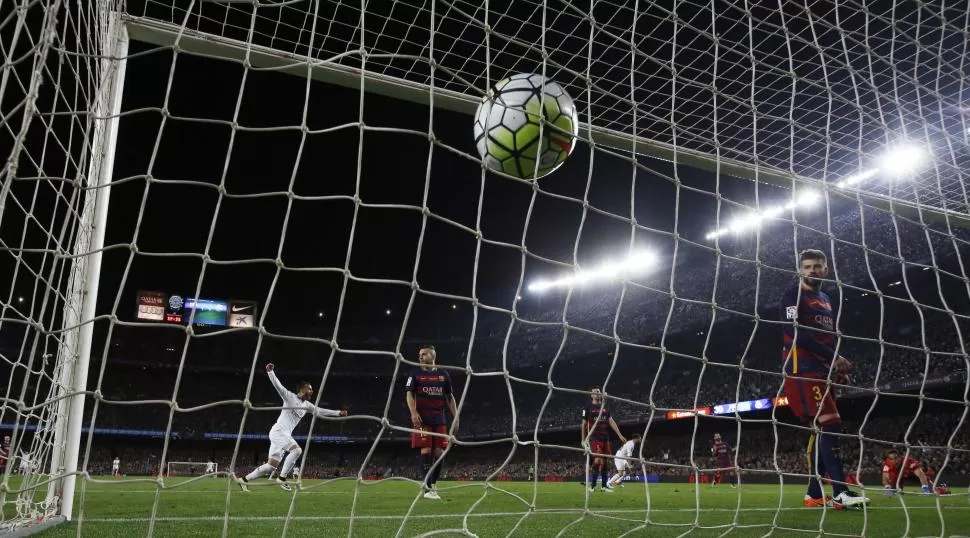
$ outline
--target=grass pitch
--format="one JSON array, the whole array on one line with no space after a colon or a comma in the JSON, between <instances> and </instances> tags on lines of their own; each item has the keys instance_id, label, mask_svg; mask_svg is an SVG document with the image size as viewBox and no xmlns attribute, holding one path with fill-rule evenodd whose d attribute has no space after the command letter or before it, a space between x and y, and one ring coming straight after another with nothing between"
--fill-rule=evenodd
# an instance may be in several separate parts
<instances>
[{"instance_id":1,"label":"grass pitch","mask_svg":"<svg viewBox=\"0 0 970 538\"><path fill-rule=\"evenodd\" d=\"M561 536L573 537L652 536L730 537L852 535L883 537L912 536L961 536L970 534L970 499L964 494L942 497L911 494L886 498L879 489L867 492L873 503L865 510L837 511L801 508L804 485L745 485L738 489L682 484L629 484L613 493L588 492L577 483L473 482L439 482L440 502L421 499L415 482L397 481L357 483L351 480L305 481L303 491L287 493L265 478L254 482L250 493L243 493L227 477L194 479L166 479L164 489L157 489L152 479L116 479L88 481L84 492L79 491L74 520L40 534L46 538L81 536L115 537L154 536L174 537L213 536L247 537L288 536L348 536L377 537L434 535L457 536L465 532L481 537L520 536L530 537Z\"/></svg>"}]
</instances>

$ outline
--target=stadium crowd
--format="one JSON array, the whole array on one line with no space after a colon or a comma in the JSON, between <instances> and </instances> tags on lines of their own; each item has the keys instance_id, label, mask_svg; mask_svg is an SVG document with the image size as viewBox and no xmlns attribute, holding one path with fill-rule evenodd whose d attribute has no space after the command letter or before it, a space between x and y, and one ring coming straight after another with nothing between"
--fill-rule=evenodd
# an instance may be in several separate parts
<instances>
[{"instance_id":1,"label":"stadium crowd","mask_svg":"<svg viewBox=\"0 0 970 538\"><path fill-rule=\"evenodd\" d=\"M665 412L777 396L781 380L781 331L777 309L782 290L793 282L794 237L777 237L768 248L741 242L720 245L724 257L700 248L683 254L684 261L628 286L606 286L569 296L553 292L516 301L516 315L481 309L472 339L462 323L442 315L416 319L405 334L400 356L394 354L401 328L393 323L340 326L339 350L332 354L329 341L234 332L193 337L187 346L184 332L141 326L115 326L106 352L91 366L89 385L104 401L85 406L85 416L99 429L171 430L173 439L165 461L218 461L221 471L233 468L231 440L200 448L208 433L264 435L278 414L279 399L264 377L262 363L273 361L286 385L306 379L320 386L320 406L349 409L351 418L316 422L313 435L346 436L347 445L316 444L303 459L303 476L413 476L417 470L404 443L409 425L402 383L419 344L434 343L442 366L452 367L453 383L462 402L460 440L494 439L497 444L482 448L454 447L443 477L524 476L535 466L540 476L580 476L584 465L581 452L556 447L578 445L579 412L592 385L604 387L613 413L625 429L650 427L642 452L652 474L685 475L710 465L709 429L695 434L665 425ZM833 269L840 286L828 285L839 312L840 352L854 362L852 385L837 388L844 401L885 399L895 392L929 394L947 385L965 386L969 367L961 343L970 326L966 318L948 313L970 311L970 302L957 258L966 241L877 212L870 215L850 212L832 217L827 228L799 228L798 246L815 243L834 248ZM890 444L903 442L949 474L970 475L969 441L963 397L941 397L940 409L931 414L881 415L846 423L843 448L846 467L873 473ZM719 430L738 451L738 465L748 473L803 472L803 436L782 417L773 428L743 422L743 436L736 437L737 422L730 415ZM158 469L162 450L125 442L125 437L98 434L87 466L96 474L118 456L128 472L140 474ZM7 345L1 350L12 379L23 374L20 350ZM238 455L244 467L264 457L262 444L247 441ZM306 327L278 333L290 336L330 338L326 328ZM382 443L361 471L365 449L383 428ZM514 430L527 443L539 432L540 450L508 440ZM0 335L5 344L18 341L9 323ZM555 432L577 436L574 442L541 438ZM1 422L12 423L14 411L7 405ZM384 355L354 353L357 349L384 350Z\"/></svg>"}]
</instances>

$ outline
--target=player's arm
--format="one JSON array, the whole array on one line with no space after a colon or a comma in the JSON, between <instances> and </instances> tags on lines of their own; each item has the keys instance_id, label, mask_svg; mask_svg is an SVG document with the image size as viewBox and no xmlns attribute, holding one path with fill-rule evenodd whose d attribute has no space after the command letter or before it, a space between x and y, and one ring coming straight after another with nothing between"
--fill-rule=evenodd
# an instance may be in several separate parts
<instances>
[{"instance_id":1,"label":"player's arm","mask_svg":"<svg viewBox=\"0 0 970 538\"><path fill-rule=\"evenodd\" d=\"M276 375L274 369L274 365L271 363L267 363L266 368L265 366L270 381L279 394L282 399L287 403L291 402L295 398L295 394L294 394L283 386Z\"/></svg>"},{"instance_id":2,"label":"player's arm","mask_svg":"<svg viewBox=\"0 0 970 538\"><path fill-rule=\"evenodd\" d=\"M333 410L319 407L312 404L309 404L313 413L319 418L330 417L342 417L347 416L347 410Z\"/></svg>"},{"instance_id":3,"label":"player's arm","mask_svg":"<svg viewBox=\"0 0 970 538\"><path fill-rule=\"evenodd\" d=\"M414 375L409 375L406 382L406 401L411 417L413 428L421 428L422 422L420 415L417 411L416 404L416 400L414 396L415 384Z\"/></svg>"},{"instance_id":4,"label":"player's arm","mask_svg":"<svg viewBox=\"0 0 970 538\"><path fill-rule=\"evenodd\" d=\"M588 422L586 418L586 409L583 409L582 413L581 430L581 446L585 446L586 442L587 432L588 434Z\"/></svg>"},{"instance_id":5,"label":"player's arm","mask_svg":"<svg viewBox=\"0 0 970 538\"><path fill-rule=\"evenodd\" d=\"M456 399L454 398L450 376L446 371L445 374L445 381L444 392L448 408L452 415L453 419L452 425L454 431L457 431L459 426L459 419Z\"/></svg>"},{"instance_id":6,"label":"player's arm","mask_svg":"<svg viewBox=\"0 0 970 538\"><path fill-rule=\"evenodd\" d=\"M620 431L617 424L611 416L608 420L609 424L621 443L627 443L625 438Z\"/></svg>"}]
</instances>

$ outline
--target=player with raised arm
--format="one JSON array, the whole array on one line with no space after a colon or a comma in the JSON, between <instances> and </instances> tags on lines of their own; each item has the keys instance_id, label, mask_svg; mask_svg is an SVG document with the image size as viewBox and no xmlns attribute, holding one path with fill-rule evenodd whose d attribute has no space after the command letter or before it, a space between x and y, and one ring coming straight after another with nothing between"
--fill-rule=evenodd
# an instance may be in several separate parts
<instances>
[{"instance_id":1,"label":"player with raised arm","mask_svg":"<svg viewBox=\"0 0 970 538\"><path fill-rule=\"evenodd\" d=\"M724 441L719 433L715 433L713 444L711 451L715 458L715 467L714 478L712 481L712 487L716 487L717 483L723 483L723 479L725 472L730 473L731 479L730 484L732 488L736 488L736 475L733 470L733 465L731 457L732 449L729 444Z\"/></svg>"},{"instance_id":2,"label":"player with raised arm","mask_svg":"<svg viewBox=\"0 0 970 538\"><path fill-rule=\"evenodd\" d=\"M809 249L801 252L799 258L799 280L785 292L780 306L783 328L784 391L792 411L803 423L809 423L814 431L808 440L807 459L811 475L808 489L802 503L806 507L828 507L838 509L866 504L870 500L847 489L840 453L841 420L829 382L830 371L834 370L838 381L846 381L851 363L843 357L836 355L833 310L829 296L821 290L822 280L828 276L827 257L819 250ZM825 497L819 477L828 473L833 490L832 498Z\"/></svg>"},{"instance_id":3,"label":"player with raised arm","mask_svg":"<svg viewBox=\"0 0 970 538\"><path fill-rule=\"evenodd\" d=\"M454 430L457 431L459 422L456 401L453 395L450 377L447 371L436 368L436 349L432 344L419 347L419 361L421 366L413 369L407 379L405 387L407 404L413 427L421 432L412 432L412 448L420 449L421 461L421 475L424 482L424 499L441 500L435 486L442 467L440 461L437 467L432 470L434 464L448 446L448 438L441 437L424 433L448 434L446 407L452 413Z\"/></svg>"},{"instance_id":4,"label":"player with raised arm","mask_svg":"<svg viewBox=\"0 0 970 538\"><path fill-rule=\"evenodd\" d=\"M112 476L116 477L120 477L120 458L116 455L112 462Z\"/></svg>"},{"instance_id":5,"label":"player with raised arm","mask_svg":"<svg viewBox=\"0 0 970 538\"><path fill-rule=\"evenodd\" d=\"M627 442L610 413L603 400L601 388L595 385L590 391L591 403L582 411L581 434L581 445L584 449L588 448L593 457L593 463L592 468L600 475L602 482L602 492L612 492L613 490L609 483L608 468L605 463L604 455L612 455L612 446L609 435L610 427L622 444ZM595 490L597 473L587 470L588 481L590 492Z\"/></svg>"},{"instance_id":6,"label":"player with raised arm","mask_svg":"<svg viewBox=\"0 0 970 538\"><path fill-rule=\"evenodd\" d=\"M641 438L640 434L634 434L630 439L626 441L616 453L614 460L617 471L610 479L608 483L610 487L622 486L622 479L632 473L634 461L633 460L637 459L635 455L636 448L640 442Z\"/></svg>"},{"instance_id":7,"label":"player with raised arm","mask_svg":"<svg viewBox=\"0 0 970 538\"><path fill-rule=\"evenodd\" d=\"M309 401L315 392L312 386L308 381L301 382L295 394L286 389L278 379L272 363L268 363L265 367L272 385L276 389L283 401L283 408L276 422L269 432L270 448L267 463L261 465L244 477L232 476L244 492L248 490L248 482L270 473L278 467L284 452L288 452L276 481L284 491L291 491L291 487L286 481L293 467L302 454L302 450L292 437L292 433L307 411L313 412L316 416L322 418L326 417L347 416L347 410L331 410L318 407Z\"/></svg>"},{"instance_id":8,"label":"player with raised arm","mask_svg":"<svg viewBox=\"0 0 970 538\"><path fill-rule=\"evenodd\" d=\"M920 462L911 456L901 456L896 450L892 450L887 453L882 470L882 479L885 495L893 495L903 490L903 480L910 477L915 477L921 482L921 494L931 494L929 477L924 471Z\"/></svg>"}]
</instances>

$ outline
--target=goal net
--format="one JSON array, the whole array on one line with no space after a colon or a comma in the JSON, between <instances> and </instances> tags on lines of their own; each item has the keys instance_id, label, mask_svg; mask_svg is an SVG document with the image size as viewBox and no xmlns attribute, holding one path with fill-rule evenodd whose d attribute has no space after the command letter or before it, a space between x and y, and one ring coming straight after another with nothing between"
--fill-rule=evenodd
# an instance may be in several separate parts
<instances>
[{"instance_id":1,"label":"goal net","mask_svg":"<svg viewBox=\"0 0 970 538\"><path fill-rule=\"evenodd\" d=\"M0 247L8 289L0 297L3 458L1 530L38 530L64 520L76 534L267 536L320 529L346 535L738 535L955 536L970 528L967 331L970 295L965 264L970 223L970 109L966 88L967 6L947 2L847 3L543 2L398 1L394 2L15 0L0 5L0 149ZM558 83L575 102L580 120L576 145L563 167L538 180L518 179L484 167L472 134L475 110L496 82L521 72ZM458 416L445 406L446 429L424 434L448 446L423 458L405 393L413 374L450 378ZM287 406L268 378L267 362L285 388L344 418ZM870 501L849 514L812 493L834 494L845 486ZM798 282L807 249L821 250L827 263L812 270L824 297ZM422 374L418 350L431 344L440 373ZM301 419L289 439L274 426L281 415ZM208 460L223 471L216 480L181 479L204 474ZM124 461L124 479L109 478L113 458ZM263 478L263 488L239 487L246 475ZM827 366L837 354L852 363L847 371ZM614 457L628 439L635 442L628 457ZM424 476L440 478L429 492Z\"/></svg>"},{"instance_id":2,"label":"goal net","mask_svg":"<svg viewBox=\"0 0 970 538\"><path fill-rule=\"evenodd\" d=\"M218 464L214 462L198 462L176 461L171 461L167 463L166 476L172 477L175 476L186 477L212 475L218 474Z\"/></svg>"}]
</instances>

